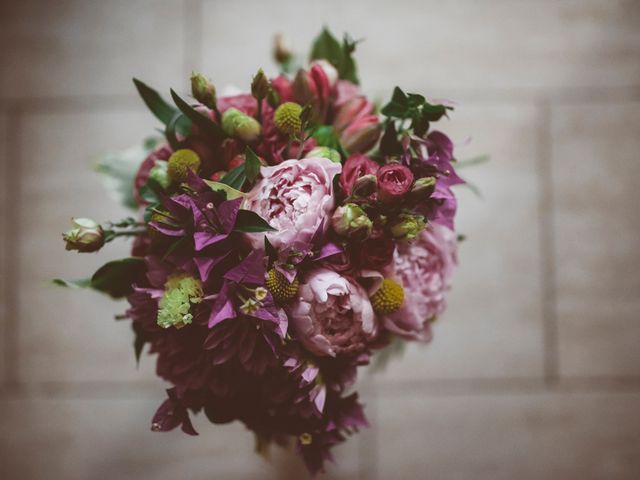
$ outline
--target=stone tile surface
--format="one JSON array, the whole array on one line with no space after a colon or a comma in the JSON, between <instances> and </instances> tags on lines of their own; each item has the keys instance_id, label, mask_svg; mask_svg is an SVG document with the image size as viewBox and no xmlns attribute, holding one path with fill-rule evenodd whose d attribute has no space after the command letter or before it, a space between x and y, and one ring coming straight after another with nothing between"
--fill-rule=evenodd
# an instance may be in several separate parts
<instances>
[{"instance_id":1,"label":"stone tile surface","mask_svg":"<svg viewBox=\"0 0 640 480\"><path fill-rule=\"evenodd\" d=\"M347 30L355 39L366 39L358 48L358 60L366 88L372 91L389 91L394 84L422 91L433 87L460 88L504 88L527 89L590 87L596 86L615 87L637 85L640 77L640 4L631 0L608 1L588 0L538 1L533 9L531 2L504 0L477 2L472 0L436 1L413 0L352 2L334 0L322 2L257 1L243 2L208 0L202 16L204 37L202 67L220 83L232 82L246 88L257 65L270 65L270 39L275 30L288 35L297 52L306 55L311 40L324 24L340 35Z\"/></svg>"},{"instance_id":2,"label":"stone tile surface","mask_svg":"<svg viewBox=\"0 0 640 480\"><path fill-rule=\"evenodd\" d=\"M123 399L0 399L0 419L4 427L0 432L0 477L6 479L36 479L45 478L67 480L130 478L161 480L178 478L201 479L221 478L227 480L273 479L288 480L309 478L300 461L291 454L274 447L269 461L254 453L253 434L239 424L211 425L202 415L194 417L194 424L200 435L192 438L178 430L165 433L153 433L149 428L151 418L162 399L162 390L158 389L158 399L139 398ZM337 449L338 468L332 467L330 473L323 478L340 480L357 479L357 439L352 439L352 444Z\"/></svg>"},{"instance_id":3,"label":"stone tile surface","mask_svg":"<svg viewBox=\"0 0 640 480\"><path fill-rule=\"evenodd\" d=\"M497 480L518 478L523 480L544 478L565 479L609 479L632 480L640 476L640 420L636 413L640 405L640 394L565 394L543 393L501 395L489 394L450 396L415 392L411 394L398 392L381 398L377 407L378 417L375 428L378 433L377 456L379 479L408 480L418 478Z\"/></svg>"},{"instance_id":4,"label":"stone tile surface","mask_svg":"<svg viewBox=\"0 0 640 480\"><path fill-rule=\"evenodd\" d=\"M640 376L640 323L640 273L637 267L640 263L640 217L637 210L637 186L640 175L640 102L627 102L618 104L559 107L552 110L553 143L552 162L555 206L554 225L556 236L557 305L559 324L559 339L560 369L562 374L583 376L622 375Z\"/></svg>"},{"instance_id":5,"label":"stone tile surface","mask_svg":"<svg viewBox=\"0 0 640 480\"><path fill-rule=\"evenodd\" d=\"M541 292L541 271L537 163L537 130L538 111L532 106L485 105L462 104L438 127L450 134L457 146L457 157L462 160L485 154L491 155L490 162L481 165L460 169L460 174L481 191L482 199L465 187L456 187L459 198L459 211L456 228L459 233L468 237L459 246L459 265L448 300L449 308L434 325L435 336L431 345L411 344L402 359L391 362L384 373L376 375L375 381L390 382L401 380L455 378L535 377L541 375L543 362ZM471 141L464 145L470 135Z\"/></svg>"},{"instance_id":6,"label":"stone tile surface","mask_svg":"<svg viewBox=\"0 0 640 480\"><path fill-rule=\"evenodd\" d=\"M50 1L28 0L19 2L3 2L0 8L0 63L4 66L0 72L0 98L16 98L54 96L77 96L123 94L136 94L130 77L138 76L165 90L171 85L182 86L189 73L183 70L183 48L185 41L185 32L183 2L167 0L144 0L105 2L88 2L81 0Z\"/></svg>"},{"instance_id":7,"label":"stone tile surface","mask_svg":"<svg viewBox=\"0 0 640 480\"><path fill-rule=\"evenodd\" d=\"M141 362L141 370L136 370L132 346L133 336L128 321L115 322L113 316L126 310L126 302L115 302L95 292L66 289L49 284L52 278L76 279L88 277L101 265L110 260L129 256L129 242L118 239L96 254L81 254L65 251L60 233L70 228L70 217L90 217L99 222L124 218L132 214L108 196L103 177L91 168L92 162L101 154L134 145L153 132L155 124L148 114L140 109L134 111L70 113L46 113L25 115L20 136L21 162L20 194L14 203L14 208L19 208L18 283L18 318L16 322L19 334L19 379L25 382L136 380L146 378L153 369L151 360Z\"/></svg>"}]
</instances>

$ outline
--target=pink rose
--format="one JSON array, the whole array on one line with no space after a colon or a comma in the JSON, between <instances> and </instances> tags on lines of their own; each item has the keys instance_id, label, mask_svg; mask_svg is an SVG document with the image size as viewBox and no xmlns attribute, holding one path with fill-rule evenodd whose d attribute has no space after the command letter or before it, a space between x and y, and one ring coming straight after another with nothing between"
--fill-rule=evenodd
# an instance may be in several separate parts
<instances>
[{"instance_id":1,"label":"pink rose","mask_svg":"<svg viewBox=\"0 0 640 480\"><path fill-rule=\"evenodd\" d=\"M366 291L360 285L335 271L324 268L319 268L307 274L305 281L300 287L297 301L289 309L289 317L298 338L309 351L321 356L335 356L341 354L355 354L363 351L368 343L376 334L376 326L374 313Z\"/></svg>"},{"instance_id":2,"label":"pink rose","mask_svg":"<svg viewBox=\"0 0 640 480\"><path fill-rule=\"evenodd\" d=\"M377 163L365 155L357 154L349 157L345 162L340 179L340 185L343 191L346 195L350 195L354 184L358 178L368 174L375 174L379 167Z\"/></svg>"},{"instance_id":3,"label":"pink rose","mask_svg":"<svg viewBox=\"0 0 640 480\"><path fill-rule=\"evenodd\" d=\"M309 241L324 220L324 227L328 228L334 204L333 191L333 177L341 171L341 165L325 158L306 158L299 160L287 160L276 166L261 168L262 177L248 194L243 208L252 210L266 220L276 231L266 235L275 248L285 247L295 241ZM249 238L255 248L263 248L264 234L250 234Z\"/></svg>"},{"instance_id":4,"label":"pink rose","mask_svg":"<svg viewBox=\"0 0 640 480\"><path fill-rule=\"evenodd\" d=\"M378 198L383 202L388 203L392 203L399 200L411 190L414 178L413 174L409 168L398 163L392 163L383 166L377 171L378 187Z\"/></svg>"},{"instance_id":5,"label":"pink rose","mask_svg":"<svg viewBox=\"0 0 640 480\"><path fill-rule=\"evenodd\" d=\"M386 329L405 338L429 341L431 337L430 322L446 309L445 295L451 286L452 275L457 264L457 244L455 232L441 225L431 224L412 242L399 242L394 259L395 277L403 286L405 293L405 300L400 310L384 317L383 322Z\"/></svg>"}]
</instances>

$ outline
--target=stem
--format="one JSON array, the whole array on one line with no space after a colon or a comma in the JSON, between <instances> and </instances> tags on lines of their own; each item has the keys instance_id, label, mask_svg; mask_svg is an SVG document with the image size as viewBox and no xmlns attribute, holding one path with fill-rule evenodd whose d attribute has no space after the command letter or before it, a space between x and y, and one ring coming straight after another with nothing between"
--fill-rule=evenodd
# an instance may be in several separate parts
<instances>
[{"instance_id":1,"label":"stem","mask_svg":"<svg viewBox=\"0 0 640 480\"><path fill-rule=\"evenodd\" d=\"M257 110L256 117L257 121L261 123L262 121L262 99L256 99L257 101Z\"/></svg>"}]
</instances>

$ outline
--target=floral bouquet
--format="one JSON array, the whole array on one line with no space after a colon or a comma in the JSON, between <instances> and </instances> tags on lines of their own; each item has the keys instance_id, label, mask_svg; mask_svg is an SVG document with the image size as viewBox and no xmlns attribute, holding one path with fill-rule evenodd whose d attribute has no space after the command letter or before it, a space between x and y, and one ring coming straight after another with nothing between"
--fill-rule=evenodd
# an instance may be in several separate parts
<instances>
[{"instance_id":1,"label":"floral bouquet","mask_svg":"<svg viewBox=\"0 0 640 480\"><path fill-rule=\"evenodd\" d=\"M117 298L126 297L130 305L124 316L132 321L137 359L146 346L156 357L158 375L172 385L150 423L152 431L168 431L180 426L185 433L196 436L189 414L202 411L213 424L239 420L255 433L260 450L271 443L294 444L311 472L322 471L332 447L368 423L356 393L352 392L358 366L367 365L375 352L405 340L430 341L432 322L442 313L456 261L457 240L453 222L457 204L451 187L464 181L455 173L452 141L431 125L445 117L452 106L395 88L391 100L379 110L360 90L353 54L356 44L347 36L340 42L326 28L313 43L309 66L303 67L279 41L273 53L283 72L271 79L258 69L248 93L218 95L213 84L201 74L192 74L190 100L171 90L172 105L140 80L133 80L143 100L162 125L163 138L147 140L145 147L102 163L101 169L120 179L126 202L137 210L137 217L102 225L85 218L74 218L74 227L63 235L67 249L93 253L118 236L133 237L132 257L106 263L90 279L75 281L55 280L60 285L91 287ZM135 165L136 170L127 176L125 165Z\"/></svg>"}]
</instances>

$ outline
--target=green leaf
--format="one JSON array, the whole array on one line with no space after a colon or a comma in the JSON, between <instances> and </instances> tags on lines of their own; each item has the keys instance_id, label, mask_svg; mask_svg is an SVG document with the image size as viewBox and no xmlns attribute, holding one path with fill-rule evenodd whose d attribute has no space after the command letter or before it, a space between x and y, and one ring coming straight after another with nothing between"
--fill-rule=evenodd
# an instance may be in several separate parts
<instances>
[{"instance_id":1,"label":"green leaf","mask_svg":"<svg viewBox=\"0 0 640 480\"><path fill-rule=\"evenodd\" d=\"M142 276L146 269L144 259L139 257L130 257L124 259L108 262L98 269L91 278L91 287L115 298L120 298L130 294L133 290L132 284L134 283Z\"/></svg>"},{"instance_id":2,"label":"green leaf","mask_svg":"<svg viewBox=\"0 0 640 480\"><path fill-rule=\"evenodd\" d=\"M245 150L245 173L248 180L253 183L259 175L261 163L258 157L252 149L248 145Z\"/></svg>"},{"instance_id":3,"label":"green leaf","mask_svg":"<svg viewBox=\"0 0 640 480\"><path fill-rule=\"evenodd\" d=\"M137 171L144 160L148 155L156 146L159 140L156 137L145 140L144 145L139 145L123 150L105 155L98 158L94 165L94 169L98 172L104 175L104 184L111 197L126 207L136 211L137 205L133 194L134 190L134 181Z\"/></svg>"},{"instance_id":4,"label":"green leaf","mask_svg":"<svg viewBox=\"0 0 640 480\"><path fill-rule=\"evenodd\" d=\"M425 101L422 108L422 115L424 119L430 122L437 121L445 115L448 109L453 109L450 107L446 107L443 105L434 105L429 103Z\"/></svg>"},{"instance_id":5,"label":"green leaf","mask_svg":"<svg viewBox=\"0 0 640 480\"><path fill-rule=\"evenodd\" d=\"M177 137L176 133L186 136L190 134L192 122L181 112L177 112L167 125L164 133L167 140L174 151L181 148L180 142Z\"/></svg>"},{"instance_id":6,"label":"green leaf","mask_svg":"<svg viewBox=\"0 0 640 480\"><path fill-rule=\"evenodd\" d=\"M271 227L267 221L254 212L240 209L238 213L235 226L233 231L247 233L257 233L277 230Z\"/></svg>"},{"instance_id":7,"label":"green leaf","mask_svg":"<svg viewBox=\"0 0 640 480\"><path fill-rule=\"evenodd\" d=\"M312 131L311 135L317 142L318 146L322 146L334 149L340 153L345 158L349 156L342 145L338 134L333 126L329 125L319 125Z\"/></svg>"},{"instance_id":8,"label":"green leaf","mask_svg":"<svg viewBox=\"0 0 640 480\"><path fill-rule=\"evenodd\" d=\"M225 174L221 181L221 183L228 185L237 190L241 190L242 187L246 179L245 164L244 163Z\"/></svg>"},{"instance_id":9,"label":"green leaf","mask_svg":"<svg viewBox=\"0 0 640 480\"><path fill-rule=\"evenodd\" d=\"M152 178L148 178L146 183L140 188L139 193L140 195L146 202L151 204L158 203L160 198L159 196L164 190L158 182Z\"/></svg>"},{"instance_id":10,"label":"green leaf","mask_svg":"<svg viewBox=\"0 0 640 480\"><path fill-rule=\"evenodd\" d=\"M310 56L310 60L324 59L328 61L337 68L339 67L342 61L343 53L342 46L338 41L325 26L319 36L314 40Z\"/></svg>"},{"instance_id":11,"label":"green leaf","mask_svg":"<svg viewBox=\"0 0 640 480\"><path fill-rule=\"evenodd\" d=\"M198 111L184 100L171 88L171 95L177 107L182 112L197 126L201 129L205 136L209 137L215 141L220 141L226 137L220 126L211 119Z\"/></svg>"},{"instance_id":12,"label":"green leaf","mask_svg":"<svg viewBox=\"0 0 640 480\"><path fill-rule=\"evenodd\" d=\"M226 184L205 179L204 181L213 191L224 194L227 200L233 200L245 196L245 193L235 189L230 186Z\"/></svg>"},{"instance_id":13,"label":"green leaf","mask_svg":"<svg viewBox=\"0 0 640 480\"><path fill-rule=\"evenodd\" d=\"M345 35L343 41L343 56L340 67L338 70L340 78L350 81L358 86L359 80L357 76L357 69L355 61L352 54L355 49L356 43L350 39L348 35Z\"/></svg>"},{"instance_id":14,"label":"green leaf","mask_svg":"<svg viewBox=\"0 0 640 480\"><path fill-rule=\"evenodd\" d=\"M133 78L133 81L138 92L146 105L155 116L159 120L165 125L168 124L177 112L177 110L169 104L161 97L157 91L151 88L140 80Z\"/></svg>"},{"instance_id":15,"label":"green leaf","mask_svg":"<svg viewBox=\"0 0 640 480\"><path fill-rule=\"evenodd\" d=\"M91 279L88 278L75 280L66 280L57 278L51 281L54 285L71 288L89 288L91 285Z\"/></svg>"},{"instance_id":16,"label":"green leaf","mask_svg":"<svg viewBox=\"0 0 640 480\"><path fill-rule=\"evenodd\" d=\"M408 115L408 111L410 107L409 103L409 99L405 93L397 86L394 89L392 96L391 101L382 108L381 113L387 117L404 118Z\"/></svg>"}]
</instances>

